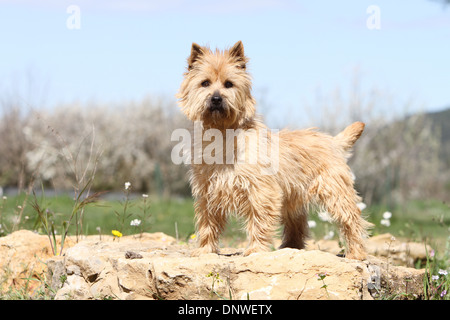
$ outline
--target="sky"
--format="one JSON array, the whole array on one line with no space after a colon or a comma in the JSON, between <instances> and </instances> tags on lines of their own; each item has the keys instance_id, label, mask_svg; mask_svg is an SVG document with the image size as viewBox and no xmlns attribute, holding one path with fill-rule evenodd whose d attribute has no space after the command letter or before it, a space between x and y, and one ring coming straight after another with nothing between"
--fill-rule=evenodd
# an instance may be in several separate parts
<instances>
[{"instance_id":1,"label":"sky","mask_svg":"<svg viewBox=\"0 0 450 320\"><path fill-rule=\"evenodd\" d=\"M450 7L434 0L354 0L332 1L258 0L198 1L176 0L155 1L77 0L0 0L0 96L14 95L34 107L52 107L62 103L83 102L114 103L133 100L138 101L149 95L176 101L175 96L181 82L192 42L222 48L231 47L238 39L243 41L246 55L250 58L248 69L252 76L254 94L260 105L270 105L271 112L282 118L289 118L293 112L301 115L306 105L313 108L318 95L329 95L337 89L347 93L355 77L359 78L361 90L366 91L377 88L394 96L393 108L402 108L406 101L414 101L413 107L425 111L435 111L450 106ZM79 11L71 11L73 5Z\"/></svg>"}]
</instances>

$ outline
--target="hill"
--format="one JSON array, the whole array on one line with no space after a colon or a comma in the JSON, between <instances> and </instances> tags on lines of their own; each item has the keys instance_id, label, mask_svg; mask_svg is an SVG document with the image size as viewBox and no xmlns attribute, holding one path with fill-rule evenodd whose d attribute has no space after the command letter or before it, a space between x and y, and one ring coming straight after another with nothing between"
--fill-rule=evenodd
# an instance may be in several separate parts
<instances>
[{"instance_id":1,"label":"hill","mask_svg":"<svg viewBox=\"0 0 450 320\"><path fill-rule=\"evenodd\" d=\"M425 116L431 121L433 129L436 130L435 132L440 135L441 151L440 155L443 162L447 167L448 170L450 166L450 107L445 109L437 112L426 113Z\"/></svg>"}]
</instances>

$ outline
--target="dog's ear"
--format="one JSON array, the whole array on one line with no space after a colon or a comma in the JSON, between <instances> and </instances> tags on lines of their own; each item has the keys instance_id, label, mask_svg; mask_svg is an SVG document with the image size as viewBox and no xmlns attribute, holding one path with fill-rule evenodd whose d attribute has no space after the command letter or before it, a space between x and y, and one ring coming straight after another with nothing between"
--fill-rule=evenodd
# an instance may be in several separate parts
<instances>
[{"instance_id":1,"label":"dog's ear","mask_svg":"<svg viewBox=\"0 0 450 320\"><path fill-rule=\"evenodd\" d=\"M244 56L244 49L242 41L239 41L234 44L234 45L229 51L231 56L239 57L243 58Z\"/></svg>"},{"instance_id":2,"label":"dog's ear","mask_svg":"<svg viewBox=\"0 0 450 320\"><path fill-rule=\"evenodd\" d=\"M246 65L247 59L244 54L244 47L242 41L239 41L234 44L234 45L229 51L229 53L231 56L236 58L238 62L239 61L243 63L239 65L239 66L244 69L246 68Z\"/></svg>"},{"instance_id":3,"label":"dog's ear","mask_svg":"<svg viewBox=\"0 0 450 320\"><path fill-rule=\"evenodd\" d=\"M192 43L191 52L191 53L188 59L188 70L191 70L193 67L193 63L198 60L200 56L204 54L203 49L202 47L195 43Z\"/></svg>"}]
</instances>

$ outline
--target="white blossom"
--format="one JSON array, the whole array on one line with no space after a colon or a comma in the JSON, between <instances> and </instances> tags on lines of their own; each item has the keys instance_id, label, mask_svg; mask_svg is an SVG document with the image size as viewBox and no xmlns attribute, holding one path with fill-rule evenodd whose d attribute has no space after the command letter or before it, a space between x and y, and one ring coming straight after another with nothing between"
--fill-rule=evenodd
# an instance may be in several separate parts
<instances>
[{"instance_id":1,"label":"white blossom","mask_svg":"<svg viewBox=\"0 0 450 320\"><path fill-rule=\"evenodd\" d=\"M141 220L137 219L135 219L131 221L130 224L132 226L139 226L141 224Z\"/></svg>"},{"instance_id":2,"label":"white blossom","mask_svg":"<svg viewBox=\"0 0 450 320\"><path fill-rule=\"evenodd\" d=\"M320 220L323 221L328 222L332 222L332 220L328 212L326 211L320 211L318 214Z\"/></svg>"},{"instance_id":3,"label":"white blossom","mask_svg":"<svg viewBox=\"0 0 450 320\"><path fill-rule=\"evenodd\" d=\"M324 240L331 240L334 236L334 231L330 230L332 231L330 231L324 236Z\"/></svg>"},{"instance_id":4,"label":"white blossom","mask_svg":"<svg viewBox=\"0 0 450 320\"><path fill-rule=\"evenodd\" d=\"M308 223L309 228L315 228L317 225L316 221L312 220L309 220Z\"/></svg>"},{"instance_id":5,"label":"white blossom","mask_svg":"<svg viewBox=\"0 0 450 320\"><path fill-rule=\"evenodd\" d=\"M361 211L365 209L367 206L365 203L361 202L357 203L357 206Z\"/></svg>"},{"instance_id":6,"label":"white blossom","mask_svg":"<svg viewBox=\"0 0 450 320\"><path fill-rule=\"evenodd\" d=\"M449 273L445 270L441 269L437 272L441 275L446 275Z\"/></svg>"},{"instance_id":7,"label":"white blossom","mask_svg":"<svg viewBox=\"0 0 450 320\"><path fill-rule=\"evenodd\" d=\"M392 213L388 211L387 211L383 213L383 218L386 219L390 219L392 217Z\"/></svg>"}]
</instances>

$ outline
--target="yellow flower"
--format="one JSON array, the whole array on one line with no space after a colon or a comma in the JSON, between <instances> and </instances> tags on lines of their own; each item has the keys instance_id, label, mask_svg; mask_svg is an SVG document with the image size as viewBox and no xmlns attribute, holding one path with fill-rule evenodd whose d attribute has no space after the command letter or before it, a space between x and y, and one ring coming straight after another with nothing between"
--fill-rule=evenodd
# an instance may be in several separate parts
<instances>
[{"instance_id":1,"label":"yellow flower","mask_svg":"<svg viewBox=\"0 0 450 320\"><path fill-rule=\"evenodd\" d=\"M120 238L121 236L122 238L122 233L116 230L112 230L112 234L115 236Z\"/></svg>"},{"instance_id":2,"label":"yellow flower","mask_svg":"<svg viewBox=\"0 0 450 320\"><path fill-rule=\"evenodd\" d=\"M208 277L212 277L213 279L214 280L220 282L223 280L220 277L219 273L210 272L210 273L205 276Z\"/></svg>"},{"instance_id":3,"label":"yellow flower","mask_svg":"<svg viewBox=\"0 0 450 320\"><path fill-rule=\"evenodd\" d=\"M196 234L192 234L190 237L191 241L192 240L196 239Z\"/></svg>"}]
</instances>

